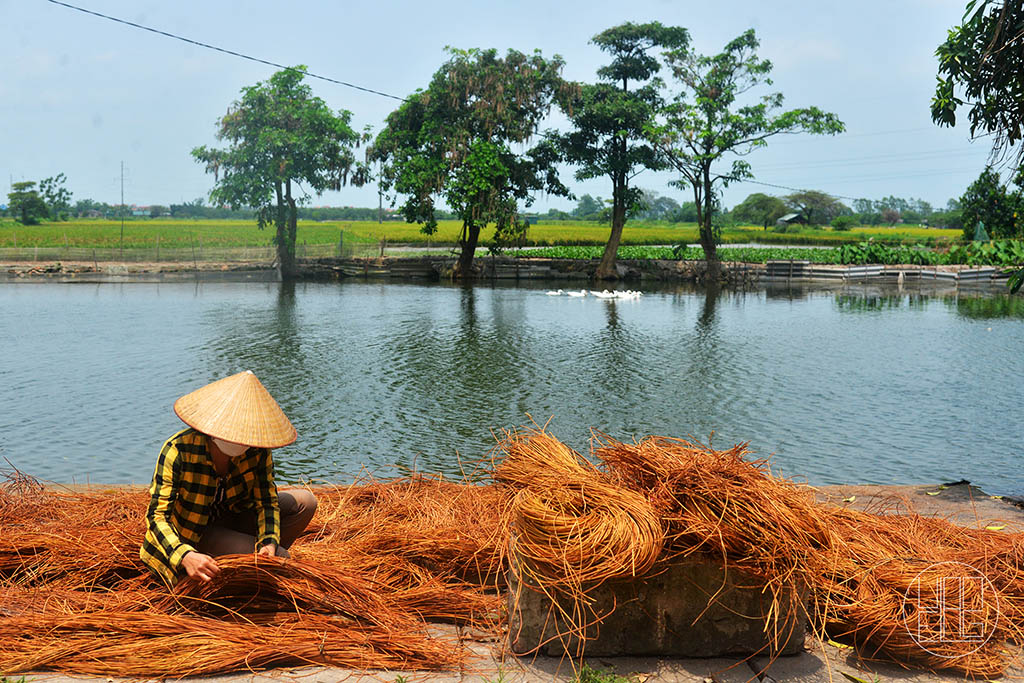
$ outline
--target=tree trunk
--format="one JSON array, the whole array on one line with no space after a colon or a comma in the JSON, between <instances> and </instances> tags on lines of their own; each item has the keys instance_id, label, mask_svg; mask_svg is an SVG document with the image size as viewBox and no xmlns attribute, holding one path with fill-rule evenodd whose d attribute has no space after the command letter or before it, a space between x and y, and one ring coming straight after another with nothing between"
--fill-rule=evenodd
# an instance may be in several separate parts
<instances>
[{"instance_id":1,"label":"tree trunk","mask_svg":"<svg viewBox=\"0 0 1024 683\"><path fill-rule=\"evenodd\" d=\"M623 176L613 176L613 201L611 227L611 232L600 262L595 275L595 279L617 279L618 275L615 267L617 256L617 252L626 219L625 193L628 188L627 179Z\"/></svg>"},{"instance_id":2,"label":"tree trunk","mask_svg":"<svg viewBox=\"0 0 1024 683\"><path fill-rule=\"evenodd\" d=\"M480 231L480 227L471 222L469 223L464 222L463 227L463 238L461 241L461 252L455 268L455 278L468 279L472 277L472 265L479 238Z\"/></svg>"},{"instance_id":3,"label":"tree trunk","mask_svg":"<svg viewBox=\"0 0 1024 683\"><path fill-rule=\"evenodd\" d=\"M595 275L596 279L617 279L618 275L616 269L617 250L620 243L625 221L625 211L623 206L613 206L611 233Z\"/></svg>"},{"instance_id":4,"label":"tree trunk","mask_svg":"<svg viewBox=\"0 0 1024 683\"><path fill-rule=\"evenodd\" d=\"M712 201L713 197L709 167L705 167L702 172L704 209L700 229L700 242L704 253L707 266L706 281L717 285L720 279L721 267L717 252L712 225L712 216L713 210Z\"/></svg>"},{"instance_id":5,"label":"tree trunk","mask_svg":"<svg viewBox=\"0 0 1024 683\"><path fill-rule=\"evenodd\" d=\"M287 213L283 189L280 182L275 182L275 192L277 203L274 222L276 231L274 241L276 246L277 260L277 264L283 279L285 276L286 264L288 260L287 247L287 232L288 224Z\"/></svg>"},{"instance_id":6,"label":"tree trunk","mask_svg":"<svg viewBox=\"0 0 1024 683\"><path fill-rule=\"evenodd\" d=\"M699 239L707 264L707 282L717 284L720 278L721 269L711 224L710 215L705 216L705 224L700 227Z\"/></svg>"},{"instance_id":7,"label":"tree trunk","mask_svg":"<svg viewBox=\"0 0 1024 683\"><path fill-rule=\"evenodd\" d=\"M292 195L290 180L285 180L284 200L285 204L284 211L285 215L283 239L279 241L278 250L282 279L287 280L293 280L297 274L296 259L297 215L296 203Z\"/></svg>"}]
</instances>

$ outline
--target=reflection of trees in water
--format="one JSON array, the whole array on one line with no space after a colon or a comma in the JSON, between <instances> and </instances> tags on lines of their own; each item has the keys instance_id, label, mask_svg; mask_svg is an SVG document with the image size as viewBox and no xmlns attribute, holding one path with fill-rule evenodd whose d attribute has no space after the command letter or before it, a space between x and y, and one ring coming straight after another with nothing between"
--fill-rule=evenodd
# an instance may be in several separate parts
<instances>
[{"instance_id":1,"label":"reflection of trees in water","mask_svg":"<svg viewBox=\"0 0 1024 683\"><path fill-rule=\"evenodd\" d=\"M956 296L948 296L943 298L943 302L952 310L962 317L973 319L1024 318L1024 297L1015 295L1003 294L992 296L966 296L962 295Z\"/></svg>"},{"instance_id":2,"label":"reflection of trees in water","mask_svg":"<svg viewBox=\"0 0 1024 683\"><path fill-rule=\"evenodd\" d=\"M717 309L722 292L720 287L709 284L705 291L700 313L697 317L690 358L690 376L698 388L690 394L698 399L702 406L701 413L710 414L715 401L713 393L721 383L723 345L720 336Z\"/></svg>"},{"instance_id":3,"label":"reflection of trees in water","mask_svg":"<svg viewBox=\"0 0 1024 683\"><path fill-rule=\"evenodd\" d=\"M901 308L907 300L905 295L882 295L870 294L866 295L854 294L837 294L835 298L835 306L840 312L851 313L874 313Z\"/></svg>"},{"instance_id":4,"label":"reflection of trees in water","mask_svg":"<svg viewBox=\"0 0 1024 683\"><path fill-rule=\"evenodd\" d=\"M428 435L431 451L421 463L421 467L449 468L455 448L462 450L479 443L486 449L491 429L498 427L510 412L520 421L529 407L521 403L521 396L529 380L532 344L525 331L526 312L508 297L494 296L494 292L480 286L465 285L460 289L455 314L426 307L400 321L389 332L390 343L389 383L393 389L391 404L402 431L419 431ZM408 465L412 453L405 449L390 455L398 465ZM491 312L480 313L480 300L485 298L491 301ZM445 425L445 431L431 430L432 425ZM472 452L471 459L484 454Z\"/></svg>"},{"instance_id":5,"label":"reflection of trees in water","mask_svg":"<svg viewBox=\"0 0 1024 683\"><path fill-rule=\"evenodd\" d=\"M322 415L307 415L307 398L316 392L309 390L309 383L316 380L308 366L303 343L305 337L300 329L297 311L296 285L293 281L270 285L277 288L276 296L257 307L240 306L232 300L208 313L207 324L213 331L213 337L201 348L211 381L244 370L252 370L270 392L299 431L300 438L307 435L301 425L324 420ZM278 458L277 468L285 479L289 479L287 459L301 456L293 447L285 458ZM309 469L308 465L298 465L299 469Z\"/></svg>"}]
</instances>

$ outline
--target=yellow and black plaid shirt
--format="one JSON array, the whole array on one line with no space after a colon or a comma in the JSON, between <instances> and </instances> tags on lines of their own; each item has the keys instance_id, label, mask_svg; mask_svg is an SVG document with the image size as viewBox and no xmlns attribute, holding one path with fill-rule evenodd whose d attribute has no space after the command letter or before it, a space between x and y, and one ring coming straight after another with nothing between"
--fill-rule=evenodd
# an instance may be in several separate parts
<instances>
[{"instance_id":1,"label":"yellow and black plaid shirt","mask_svg":"<svg viewBox=\"0 0 1024 683\"><path fill-rule=\"evenodd\" d=\"M188 427L166 441L160 452L150 489L151 499L147 514L147 529L140 551L141 560L170 587L184 574L181 562L186 553L194 550L213 514L219 479L210 453L209 436ZM280 515L271 454L268 449L250 448L243 456L229 459L229 470L224 479L224 497L221 509L231 512L256 511L258 534L254 550L269 542L279 543Z\"/></svg>"}]
</instances>

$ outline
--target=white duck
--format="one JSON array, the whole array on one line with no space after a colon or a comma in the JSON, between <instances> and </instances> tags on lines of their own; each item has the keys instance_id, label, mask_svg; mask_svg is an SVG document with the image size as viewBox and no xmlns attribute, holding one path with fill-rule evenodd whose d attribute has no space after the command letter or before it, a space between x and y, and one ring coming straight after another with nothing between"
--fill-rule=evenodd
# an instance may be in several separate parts
<instances>
[{"instance_id":1,"label":"white duck","mask_svg":"<svg viewBox=\"0 0 1024 683\"><path fill-rule=\"evenodd\" d=\"M551 296L558 296L564 293L562 289L558 289L557 291L548 291L547 290L546 295Z\"/></svg>"},{"instance_id":2,"label":"white duck","mask_svg":"<svg viewBox=\"0 0 1024 683\"><path fill-rule=\"evenodd\" d=\"M586 290L585 290L580 289L577 293L576 291L571 291L566 294L571 297L585 297L587 293Z\"/></svg>"}]
</instances>

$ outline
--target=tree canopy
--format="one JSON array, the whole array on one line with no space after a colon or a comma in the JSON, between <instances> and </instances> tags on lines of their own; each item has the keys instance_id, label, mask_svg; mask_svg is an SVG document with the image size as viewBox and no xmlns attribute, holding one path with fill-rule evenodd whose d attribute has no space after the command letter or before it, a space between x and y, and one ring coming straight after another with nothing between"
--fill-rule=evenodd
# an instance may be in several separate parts
<instances>
[{"instance_id":1,"label":"tree canopy","mask_svg":"<svg viewBox=\"0 0 1024 683\"><path fill-rule=\"evenodd\" d=\"M524 153L515 152L513 146L530 141L555 101L566 99L573 88L561 78L562 58L544 59L538 51L529 56L511 49L501 58L495 50L462 50L449 48L449 60L437 70L426 90L415 93L387 118L386 126L377 136L370 156L382 163L382 187L407 197L400 210L408 222L421 222L428 235L436 230L435 202L441 198L463 223L460 258L456 267L457 276L468 277L481 228L495 222L497 243L509 243L526 230L526 222L519 218L519 203L531 205L535 193L542 190L557 196L571 196L558 178L555 168L557 158L552 147L543 141Z\"/></svg>"},{"instance_id":2,"label":"tree canopy","mask_svg":"<svg viewBox=\"0 0 1024 683\"><path fill-rule=\"evenodd\" d=\"M567 133L550 135L562 159L577 167L575 174L577 181L606 176L612 181L611 232L596 274L601 278L614 277L616 254L628 213L641 196L639 188L630 188L630 182L641 170L665 168L664 159L646 135L646 130L662 107L661 82L656 76L662 65L651 52L656 48L679 48L688 44L689 36L685 28L664 26L658 22L636 24L628 22L599 33L590 41L613 58L610 63L598 69L599 83L582 85L577 96L566 111L574 130Z\"/></svg>"},{"instance_id":3,"label":"tree canopy","mask_svg":"<svg viewBox=\"0 0 1024 683\"><path fill-rule=\"evenodd\" d=\"M978 223L983 223L986 231L993 238L1010 238L1019 236L1020 232L1017 216L1018 209L1022 208L1022 199L1019 192L1009 191L1002 182L998 173L991 166L987 166L975 181L969 186L960 200L962 225L965 240L973 240Z\"/></svg>"},{"instance_id":4,"label":"tree canopy","mask_svg":"<svg viewBox=\"0 0 1024 683\"><path fill-rule=\"evenodd\" d=\"M318 193L337 189L350 182L359 186L368 180L368 167L356 161L353 149L362 139L350 126L351 113L345 109L334 112L303 83L305 66L278 71L267 81L243 89L241 99L233 103L218 123L217 139L227 141L230 145L223 150L199 146L191 152L195 159L206 164L207 171L216 174L217 182L210 194L213 203L255 208L259 228L272 224L276 227L275 240L282 275L292 278L295 270L295 246L297 231L297 205L310 199L309 190Z\"/></svg>"},{"instance_id":5,"label":"tree canopy","mask_svg":"<svg viewBox=\"0 0 1024 683\"><path fill-rule=\"evenodd\" d=\"M761 225L766 229L789 211L788 207L780 198L762 193L753 193L742 202L733 208L732 214L735 219Z\"/></svg>"},{"instance_id":6,"label":"tree canopy","mask_svg":"<svg viewBox=\"0 0 1024 683\"><path fill-rule=\"evenodd\" d=\"M65 188L66 178L64 172L57 175L43 179L39 185L39 191L47 207L52 220L67 219L72 193Z\"/></svg>"},{"instance_id":7,"label":"tree canopy","mask_svg":"<svg viewBox=\"0 0 1024 683\"><path fill-rule=\"evenodd\" d=\"M742 157L767 144L768 137L785 133L835 134L844 131L844 126L838 118L815 107L799 108L779 113L783 102L782 93L769 93L748 104L746 94L759 85L770 85L771 61L757 58L758 40L752 28L729 42L721 53L711 56L700 55L687 44L668 51L664 57L681 89L666 109L665 121L651 128L650 133L672 166L680 175L676 186L692 188L697 209L700 241L708 263L708 278L717 280L719 269L715 235L712 226L712 215L719 192L733 181L753 178L749 162L736 158L729 170L711 168L728 154Z\"/></svg>"},{"instance_id":8,"label":"tree canopy","mask_svg":"<svg viewBox=\"0 0 1024 683\"><path fill-rule=\"evenodd\" d=\"M828 225L836 216L852 214L851 210L836 198L823 192L814 190L806 190L788 195L784 198L788 206L793 210L801 213L808 224L815 225Z\"/></svg>"},{"instance_id":9,"label":"tree canopy","mask_svg":"<svg viewBox=\"0 0 1024 683\"><path fill-rule=\"evenodd\" d=\"M24 225L31 225L38 224L40 220L48 216L48 207L35 188L37 183L33 181L24 181L12 183L12 191L8 193L9 211L16 220Z\"/></svg>"}]
</instances>

